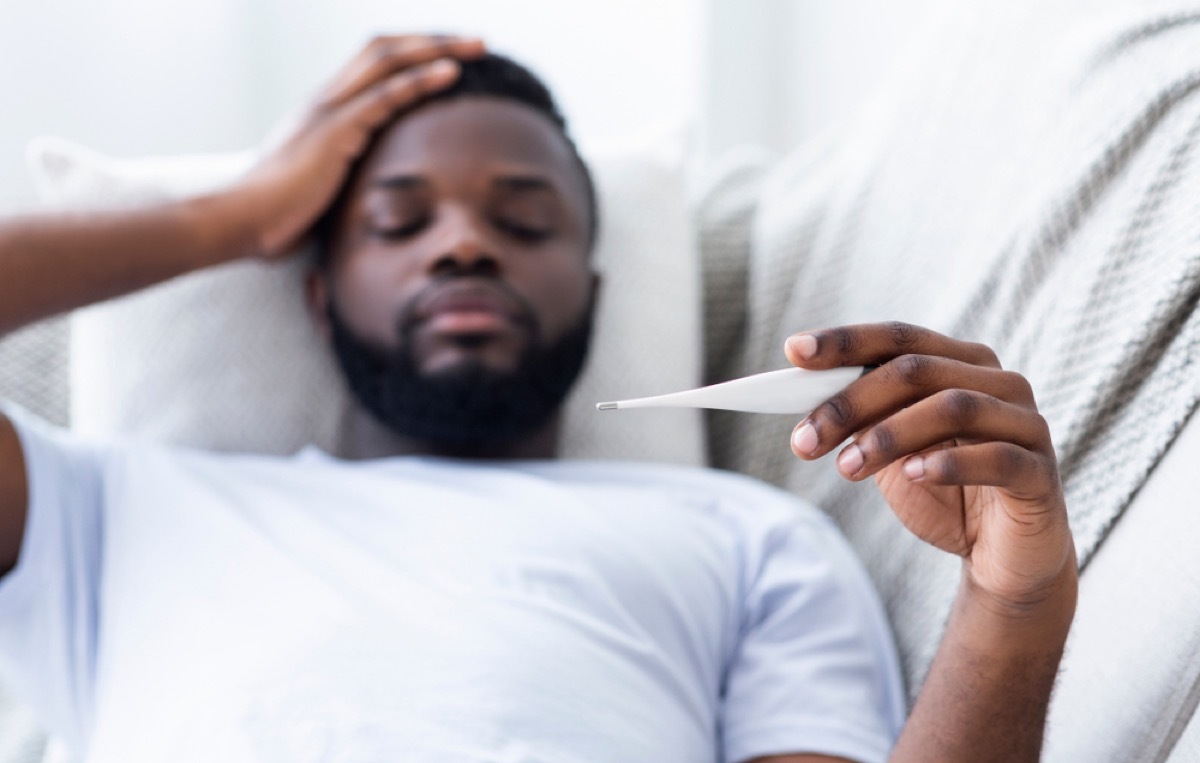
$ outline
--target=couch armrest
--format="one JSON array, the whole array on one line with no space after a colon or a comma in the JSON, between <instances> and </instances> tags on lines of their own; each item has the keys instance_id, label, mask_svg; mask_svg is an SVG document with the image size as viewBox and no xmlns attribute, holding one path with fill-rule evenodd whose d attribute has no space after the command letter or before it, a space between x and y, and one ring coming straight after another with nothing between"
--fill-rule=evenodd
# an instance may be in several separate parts
<instances>
[{"instance_id":1,"label":"couch armrest","mask_svg":"<svg viewBox=\"0 0 1200 763\"><path fill-rule=\"evenodd\" d=\"M1200 685L1200 565L1196 564L1197 539L1200 535L1200 512L1195 509L1200 490L1200 417L1192 417L1081 576L1078 610L1049 716L1045 761L1160 761L1176 744L1195 711ZM1193 748L1200 751L1200 728L1192 728Z\"/></svg>"}]
</instances>

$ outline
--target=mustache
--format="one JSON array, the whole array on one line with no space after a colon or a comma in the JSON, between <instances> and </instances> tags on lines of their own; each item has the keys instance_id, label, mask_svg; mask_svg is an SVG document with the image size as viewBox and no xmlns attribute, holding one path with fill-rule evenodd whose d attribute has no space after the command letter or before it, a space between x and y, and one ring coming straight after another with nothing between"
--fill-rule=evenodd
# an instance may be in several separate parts
<instances>
[{"instance_id":1,"label":"mustache","mask_svg":"<svg viewBox=\"0 0 1200 763\"><path fill-rule=\"evenodd\" d=\"M429 308L440 301L462 297L483 298L500 306L511 320L530 331L536 339L541 336L540 322L534 309L527 299L502 280L492 277L467 274L451 274L440 276L432 281L410 298L399 308L395 322L398 335L406 344L418 327L428 318Z\"/></svg>"}]
</instances>

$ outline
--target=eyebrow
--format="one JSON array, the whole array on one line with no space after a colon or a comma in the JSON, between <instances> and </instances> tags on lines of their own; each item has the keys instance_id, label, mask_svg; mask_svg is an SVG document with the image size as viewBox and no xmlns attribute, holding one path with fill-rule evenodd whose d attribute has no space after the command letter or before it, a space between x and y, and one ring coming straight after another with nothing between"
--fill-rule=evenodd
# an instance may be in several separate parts
<instances>
[{"instance_id":1,"label":"eyebrow","mask_svg":"<svg viewBox=\"0 0 1200 763\"><path fill-rule=\"evenodd\" d=\"M500 177L493 181L493 185L506 190L519 191L535 191L540 190L553 192L557 188L548 180L540 176L532 175L514 175Z\"/></svg>"},{"instance_id":2,"label":"eyebrow","mask_svg":"<svg viewBox=\"0 0 1200 763\"><path fill-rule=\"evenodd\" d=\"M374 184L377 187L401 190L419 188L425 188L429 186L429 182L423 177L415 175L396 175L378 179Z\"/></svg>"},{"instance_id":3,"label":"eyebrow","mask_svg":"<svg viewBox=\"0 0 1200 763\"><path fill-rule=\"evenodd\" d=\"M546 178L536 175L509 175L497 178L492 182L493 186L504 190L517 191L556 191L556 186ZM375 187L398 190L421 189L427 188L431 185L426 178L418 175L393 175L377 179L374 184Z\"/></svg>"}]
</instances>

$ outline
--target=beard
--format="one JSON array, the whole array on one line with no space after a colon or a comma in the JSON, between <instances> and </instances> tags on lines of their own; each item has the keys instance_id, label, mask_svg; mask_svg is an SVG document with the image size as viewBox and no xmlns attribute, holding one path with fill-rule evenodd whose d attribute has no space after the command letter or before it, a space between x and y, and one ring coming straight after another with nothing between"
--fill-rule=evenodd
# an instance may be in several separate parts
<instances>
[{"instance_id":1,"label":"beard","mask_svg":"<svg viewBox=\"0 0 1200 763\"><path fill-rule=\"evenodd\" d=\"M507 373L493 370L476 360L440 372L422 373L413 354L413 335L419 324L406 309L399 319L400 344L395 350L361 337L345 323L331 299L328 309L333 349L351 393L370 414L396 434L426 443L438 449L465 450L484 449L511 443L540 430L552 421L584 366L590 344L593 312L590 305L579 322L555 343L546 345L536 316L522 300L522 321L530 337L516 367ZM464 347L479 343L479 338L463 337Z\"/></svg>"}]
</instances>

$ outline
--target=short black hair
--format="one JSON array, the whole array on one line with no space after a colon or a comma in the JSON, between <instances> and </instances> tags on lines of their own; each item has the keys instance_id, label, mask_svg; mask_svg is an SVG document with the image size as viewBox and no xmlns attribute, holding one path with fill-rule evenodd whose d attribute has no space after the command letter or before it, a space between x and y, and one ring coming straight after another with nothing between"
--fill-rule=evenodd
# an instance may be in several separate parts
<instances>
[{"instance_id":1,"label":"short black hair","mask_svg":"<svg viewBox=\"0 0 1200 763\"><path fill-rule=\"evenodd\" d=\"M503 55L489 52L476 59L459 61L460 75L450 87L425 97L418 103L397 115L380 129L360 157L365 157L370 154L381 135L409 114L427 104L464 97L486 97L513 101L531 108L546 118L557 127L570 150L584 182L588 216L588 247L595 247L599 225L599 202L591 171L581 155L568 129L567 120L544 82L524 66ZM313 228L318 267L324 268L329 262L336 224L348 199L351 185L361 166L356 164L351 170L337 197Z\"/></svg>"}]
</instances>

